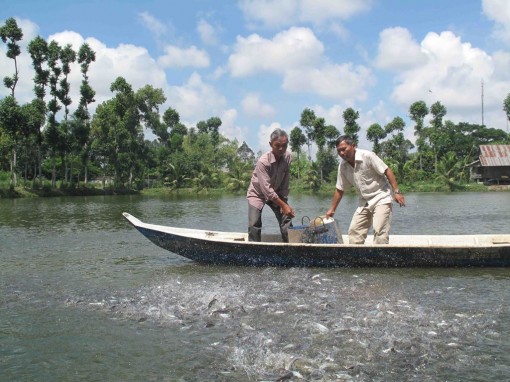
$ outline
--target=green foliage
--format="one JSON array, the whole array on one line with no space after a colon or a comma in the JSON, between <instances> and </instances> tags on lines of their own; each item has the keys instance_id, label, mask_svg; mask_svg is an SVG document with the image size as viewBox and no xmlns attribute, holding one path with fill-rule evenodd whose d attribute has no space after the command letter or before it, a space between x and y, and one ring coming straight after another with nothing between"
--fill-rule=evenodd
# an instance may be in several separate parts
<instances>
[{"instance_id":1,"label":"green foliage","mask_svg":"<svg viewBox=\"0 0 510 382\"><path fill-rule=\"evenodd\" d=\"M359 118L359 112L351 108L347 108L343 113L343 118L345 126L344 127L344 134L347 135L353 139L356 144L359 140L358 133L361 127L357 122Z\"/></svg>"},{"instance_id":2,"label":"green foliage","mask_svg":"<svg viewBox=\"0 0 510 382\"><path fill-rule=\"evenodd\" d=\"M466 182L467 176L465 169L465 161L459 160L454 152L449 152L440 160L437 167L437 171L436 180L448 187L450 191L458 190L464 188L461 184Z\"/></svg>"},{"instance_id":3,"label":"green foliage","mask_svg":"<svg viewBox=\"0 0 510 382\"><path fill-rule=\"evenodd\" d=\"M251 174L253 170L253 164L249 161L243 161L240 157L239 159L234 160L228 172L228 175L225 181L226 189L233 192L242 192L246 191L249 185L251 178Z\"/></svg>"},{"instance_id":4,"label":"green foliage","mask_svg":"<svg viewBox=\"0 0 510 382\"><path fill-rule=\"evenodd\" d=\"M6 56L14 61L14 73L12 76L8 76L4 77L3 81L6 88L10 89L12 97L16 96L15 95L15 88L19 79L18 72L17 57L21 54L21 50L18 42L22 40L23 34L21 28L19 28L15 19L11 17L6 20L4 25L0 27L0 37L3 42L7 44L7 49Z\"/></svg>"},{"instance_id":5,"label":"green foliage","mask_svg":"<svg viewBox=\"0 0 510 382\"><path fill-rule=\"evenodd\" d=\"M0 37L6 45L6 57L14 62L14 73L3 79L11 94L0 100L0 186L17 190L17 176L21 173L24 187L29 185L49 195L60 186L60 191L73 192L79 188L80 179L96 178L110 180L108 189L141 189L148 178L151 184L164 184L171 190L186 188L198 192L208 192L213 188L223 188L233 192L245 192L257 157L244 141L240 144L220 133L221 119L213 116L192 126L182 124L178 111L169 106L163 113L160 107L167 101L163 90L146 85L136 91L120 76L111 85L112 97L98 105L93 116L88 109L96 94L89 84L88 72L96 57L89 45L85 43L75 53L69 44L62 47L55 41L48 42L38 36L27 44L35 74L33 81L34 100L20 105L14 95L18 77L16 60L21 52L19 43L24 35L12 17L0 26ZM404 135L405 122L398 116L383 127L377 122L366 128L366 137L373 145L372 149L392 168L401 183L445 189L454 189L468 181L467 164L477 159L479 144L510 144L510 136L505 131L475 124L445 120L447 110L439 101L428 107L423 101L415 101L409 108L409 115L415 124L416 148ZM330 150L340 131L307 107L300 115L300 125L289 133L290 146L294 156L291 171L291 181L314 193L334 185L338 160L336 153ZM73 115L68 115L71 102L69 80L72 64L77 61L81 71L80 99ZM358 123L360 112L348 107L342 114L345 132L357 141L361 127ZM158 138L155 142L144 141L143 127L153 131ZM503 102L503 109L510 121L510 92ZM318 149L314 162L311 157L312 142ZM308 147L308 159L301 149L305 143ZM430 112L432 118L427 126L425 120Z\"/></svg>"},{"instance_id":6,"label":"green foliage","mask_svg":"<svg viewBox=\"0 0 510 382\"><path fill-rule=\"evenodd\" d=\"M505 112L508 120L510 121L510 94L509 92L505 99L503 103L503 109Z\"/></svg>"},{"instance_id":7,"label":"green foliage","mask_svg":"<svg viewBox=\"0 0 510 382\"><path fill-rule=\"evenodd\" d=\"M308 189L314 192L318 192L320 190L322 183L321 176L321 172L319 167L316 163L312 163L311 167L306 171L304 178L304 185L305 189Z\"/></svg>"}]
</instances>

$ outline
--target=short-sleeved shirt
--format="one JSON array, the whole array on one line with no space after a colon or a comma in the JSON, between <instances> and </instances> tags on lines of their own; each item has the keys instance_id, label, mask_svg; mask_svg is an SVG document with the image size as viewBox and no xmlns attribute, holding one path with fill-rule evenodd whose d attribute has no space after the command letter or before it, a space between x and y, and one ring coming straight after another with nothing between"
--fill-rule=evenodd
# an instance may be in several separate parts
<instances>
[{"instance_id":1,"label":"short-sleeved shirt","mask_svg":"<svg viewBox=\"0 0 510 382\"><path fill-rule=\"evenodd\" d=\"M251 181L247 193L247 197L249 204L261 210L266 202L275 200L279 198L287 198L289 193L290 166L291 162L291 155L288 151L277 161L273 153L269 152L262 155L259 159L252 174Z\"/></svg>"},{"instance_id":2,"label":"short-sleeved shirt","mask_svg":"<svg viewBox=\"0 0 510 382\"><path fill-rule=\"evenodd\" d=\"M356 148L355 157L355 164L354 168L346 161L342 161L339 165L337 179L336 188L342 191L344 191L351 187L355 187L356 191L359 196L358 212L365 207L372 211L377 205L388 204L392 204L391 189L385 174L388 167L375 153L365 150Z\"/></svg>"}]
</instances>

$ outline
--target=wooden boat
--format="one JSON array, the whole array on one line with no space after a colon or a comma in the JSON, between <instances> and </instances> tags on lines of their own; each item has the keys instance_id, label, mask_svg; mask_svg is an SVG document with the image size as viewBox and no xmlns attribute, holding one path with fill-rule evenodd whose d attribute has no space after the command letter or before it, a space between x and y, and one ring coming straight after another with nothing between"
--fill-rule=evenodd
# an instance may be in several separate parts
<instances>
[{"instance_id":1,"label":"wooden boat","mask_svg":"<svg viewBox=\"0 0 510 382\"><path fill-rule=\"evenodd\" d=\"M263 237L264 242L248 242L247 233L226 232L170 227L145 223L124 211L123 216L140 232L155 244L178 255L200 263L224 265L310 267L510 267L510 234L490 235L391 235L389 245L374 245L368 239L365 245L285 243L273 241L277 236Z\"/></svg>"}]
</instances>

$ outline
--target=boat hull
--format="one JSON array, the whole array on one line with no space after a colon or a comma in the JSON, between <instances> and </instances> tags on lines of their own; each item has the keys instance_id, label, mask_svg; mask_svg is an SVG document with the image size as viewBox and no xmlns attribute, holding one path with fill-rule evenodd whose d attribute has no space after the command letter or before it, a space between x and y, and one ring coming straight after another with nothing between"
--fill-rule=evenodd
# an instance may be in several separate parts
<instances>
[{"instance_id":1,"label":"boat hull","mask_svg":"<svg viewBox=\"0 0 510 382\"><path fill-rule=\"evenodd\" d=\"M468 246L462 245L434 246L370 245L275 243L256 243L238 240L214 240L163 231L164 226L156 226L148 224L137 224L138 219L132 220L125 214L126 218L145 236L156 245L176 254L200 263L222 265L249 266L322 267L466 267L510 267L510 243Z\"/></svg>"}]
</instances>

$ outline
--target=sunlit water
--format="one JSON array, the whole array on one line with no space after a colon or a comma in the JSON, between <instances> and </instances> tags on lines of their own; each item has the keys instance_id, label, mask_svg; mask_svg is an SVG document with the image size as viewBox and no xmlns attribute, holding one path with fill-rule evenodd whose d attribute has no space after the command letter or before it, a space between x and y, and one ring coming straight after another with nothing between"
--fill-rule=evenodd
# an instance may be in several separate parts
<instances>
[{"instance_id":1,"label":"sunlit water","mask_svg":"<svg viewBox=\"0 0 510 382\"><path fill-rule=\"evenodd\" d=\"M198 265L155 247L121 217L123 210L152 223L211 229L245 231L247 203L243 197L185 198L147 198L137 196L0 200L0 381L141 381L287 381L506 381L510 379L510 314L508 303L510 269L327 269L218 267ZM395 208L392 232L401 234L510 233L510 193L470 193L462 194L409 194L406 208ZM329 205L329 198L303 196L290 198L299 219L324 213ZM357 202L349 194L335 215L345 232ZM264 211L264 230L274 232L278 231L270 211Z\"/></svg>"}]
</instances>

